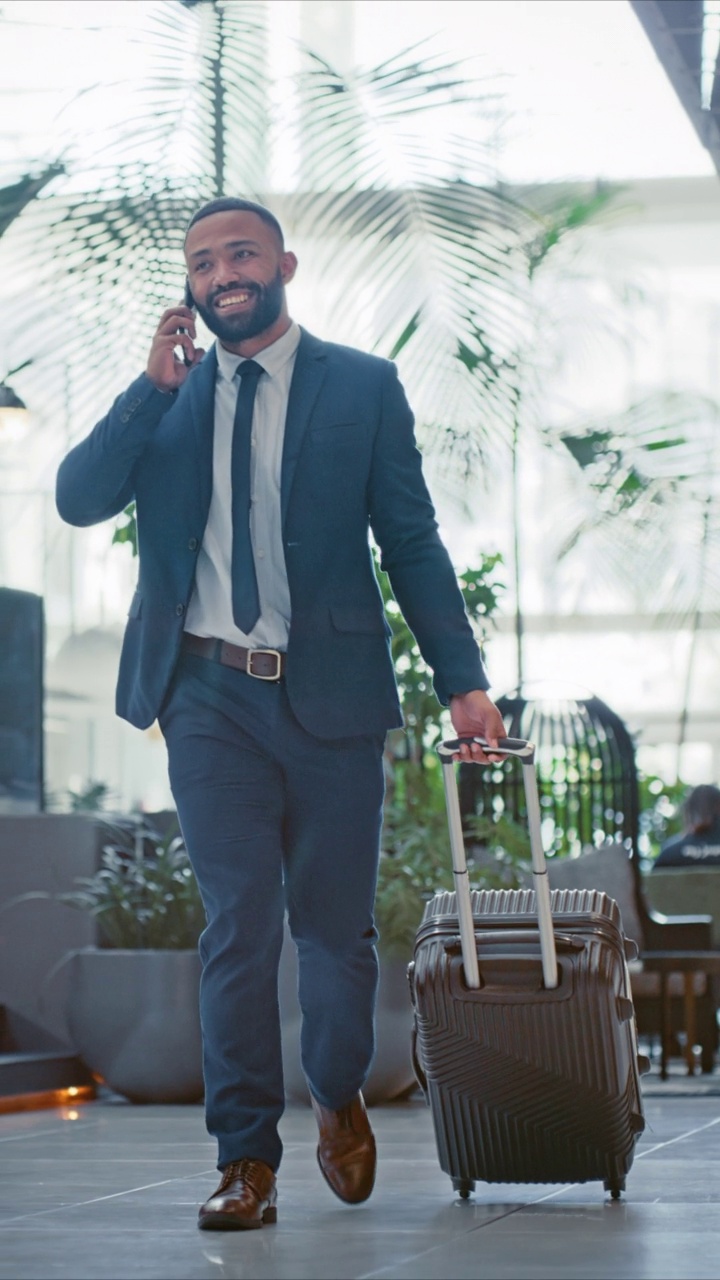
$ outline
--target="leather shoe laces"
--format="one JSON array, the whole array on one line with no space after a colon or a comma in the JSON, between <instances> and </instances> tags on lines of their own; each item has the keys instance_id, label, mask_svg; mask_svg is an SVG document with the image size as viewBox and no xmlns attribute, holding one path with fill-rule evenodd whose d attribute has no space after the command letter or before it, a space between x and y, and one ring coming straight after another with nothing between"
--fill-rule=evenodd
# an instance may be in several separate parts
<instances>
[{"instance_id":1,"label":"leather shoe laces","mask_svg":"<svg viewBox=\"0 0 720 1280\"><path fill-rule=\"evenodd\" d=\"M275 1175L272 1169L263 1162L248 1157L231 1162L223 1168L220 1184L216 1191L201 1208L199 1214L199 1226L204 1229L256 1229L277 1222L277 1199Z\"/></svg>"},{"instance_id":2,"label":"leather shoe laces","mask_svg":"<svg viewBox=\"0 0 720 1280\"><path fill-rule=\"evenodd\" d=\"M246 1186L252 1189L259 1198L263 1196L264 1190L258 1183L258 1166L260 1162L255 1161L249 1158L244 1158L233 1162L223 1168L220 1186L215 1194L219 1194L226 1190L231 1183L237 1180L242 1180Z\"/></svg>"}]
</instances>

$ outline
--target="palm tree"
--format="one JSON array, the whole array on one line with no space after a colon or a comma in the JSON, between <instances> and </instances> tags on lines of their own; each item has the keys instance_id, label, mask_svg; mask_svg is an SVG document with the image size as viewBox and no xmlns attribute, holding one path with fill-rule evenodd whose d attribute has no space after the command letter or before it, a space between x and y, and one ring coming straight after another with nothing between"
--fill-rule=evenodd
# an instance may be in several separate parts
<instances>
[{"instance_id":1,"label":"palm tree","mask_svg":"<svg viewBox=\"0 0 720 1280\"><path fill-rule=\"evenodd\" d=\"M621 188L598 184L588 190L570 188L556 192L528 192L525 198L533 202L537 221L527 234L518 237L516 260L522 279L524 306L521 322L517 324L511 349L501 360L504 383L510 390L510 481L511 567L513 584L516 667L516 691L521 694L525 678L522 588L524 577L523 535L527 532L522 514L524 487L520 475L526 436L537 438L544 406L544 385L562 365L568 318L562 315L561 297L568 287L575 296L570 322L576 345L578 322L583 324L595 342L599 325L597 305L588 306L583 291L578 287L583 277L588 275L589 257L581 234L592 228L616 204Z\"/></svg>"},{"instance_id":2,"label":"palm tree","mask_svg":"<svg viewBox=\"0 0 720 1280\"><path fill-rule=\"evenodd\" d=\"M679 780L696 667L699 631L705 614L720 611L720 516L717 505L720 404L705 395L665 391L646 396L619 413L581 424L561 437L570 457L572 500L565 505L558 537L558 555L562 560L579 550L614 588L630 596L632 608L665 618L669 625L690 634L685 666L679 682L681 693L676 742L676 774Z\"/></svg>"},{"instance_id":3,"label":"palm tree","mask_svg":"<svg viewBox=\"0 0 720 1280\"><path fill-rule=\"evenodd\" d=\"M23 211L43 190L47 185L64 172L64 166L59 163L45 165L39 174L27 174L16 182L0 189L0 238Z\"/></svg>"},{"instance_id":4,"label":"palm tree","mask_svg":"<svg viewBox=\"0 0 720 1280\"><path fill-rule=\"evenodd\" d=\"M368 345L398 360L417 412L423 442L428 451L450 452L466 471L475 469L489 438L509 429L513 395L507 360L521 302L515 258L519 236L527 238L535 219L494 183L476 129L459 138L448 131L440 153L415 124L420 110L441 116L451 106L468 111L477 107L478 86L447 61L410 52L372 69L341 73L309 51L291 89L294 109L284 127L296 129L300 171L293 190L272 190L270 164L276 120L270 108L274 91L269 71L267 5L256 0L173 0L144 7L138 38L151 43L157 74L130 89L128 117L96 147L80 136L63 153L64 172L21 212L2 239L0 262L11 288L12 334L7 336L15 366L33 349L33 393L48 415L70 394L73 436L81 434L142 365L159 313L182 292L182 231L196 205L222 192L240 192L274 207L295 241L312 246L306 288L321 304L332 336ZM83 97L83 119L87 121L93 99L90 90Z\"/></svg>"}]
</instances>

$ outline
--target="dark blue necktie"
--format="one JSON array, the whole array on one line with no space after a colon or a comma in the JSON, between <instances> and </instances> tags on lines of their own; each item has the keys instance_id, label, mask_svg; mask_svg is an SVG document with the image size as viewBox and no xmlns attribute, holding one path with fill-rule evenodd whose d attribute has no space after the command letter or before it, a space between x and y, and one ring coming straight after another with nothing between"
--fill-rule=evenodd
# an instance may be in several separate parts
<instances>
[{"instance_id":1,"label":"dark blue necktie","mask_svg":"<svg viewBox=\"0 0 720 1280\"><path fill-rule=\"evenodd\" d=\"M250 532L251 486L251 446L253 411L258 380L264 369L253 360L246 360L238 366L237 375L241 381L236 406L233 434L231 470L232 488L232 594L233 616L236 625L248 636L258 620L260 610L258 588Z\"/></svg>"}]
</instances>

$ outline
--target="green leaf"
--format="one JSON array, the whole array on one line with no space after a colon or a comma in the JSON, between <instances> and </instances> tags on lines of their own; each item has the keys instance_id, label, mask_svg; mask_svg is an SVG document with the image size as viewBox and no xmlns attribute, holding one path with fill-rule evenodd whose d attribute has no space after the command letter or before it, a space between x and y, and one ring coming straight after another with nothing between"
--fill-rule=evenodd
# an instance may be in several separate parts
<instances>
[{"instance_id":1,"label":"green leaf","mask_svg":"<svg viewBox=\"0 0 720 1280\"><path fill-rule=\"evenodd\" d=\"M410 319L396 341L392 345L388 353L388 358L394 360L408 344L418 328L421 320L421 310L419 309Z\"/></svg>"},{"instance_id":2,"label":"green leaf","mask_svg":"<svg viewBox=\"0 0 720 1280\"><path fill-rule=\"evenodd\" d=\"M560 437L563 443L580 467L585 468L597 464L599 456L605 452L608 443L612 438L608 432L596 431L583 436L575 436L564 434Z\"/></svg>"},{"instance_id":3,"label":"green leaf","mask_svg":"<svg viewBox=\"0 0 720 1280\"><path fill-rule=\"evenodd\" d=\"M117 524L112 537L112 544L129 544L134 557L138 555L138 541L135 502L126 507L119 519L122 523Z\"/></svg>"}]
</instances>

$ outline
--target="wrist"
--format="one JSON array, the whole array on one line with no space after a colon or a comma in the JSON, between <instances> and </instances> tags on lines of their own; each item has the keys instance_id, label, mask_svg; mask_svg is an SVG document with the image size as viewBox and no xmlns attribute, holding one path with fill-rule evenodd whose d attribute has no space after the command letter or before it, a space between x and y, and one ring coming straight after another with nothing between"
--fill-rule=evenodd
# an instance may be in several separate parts
<instances>
[{"instance_id":1,"label":"wrist","mask_svg":"<svg viewBox=\"0 0 720 1280\"><path fill-rule=\"evenodd\" d=\"M150 374L146 372L148 379L156 390L165 395L172 395L177 391L177 387L172 386L170 387L166 386L161 383Z\"/></svg>"}]
</instances>

